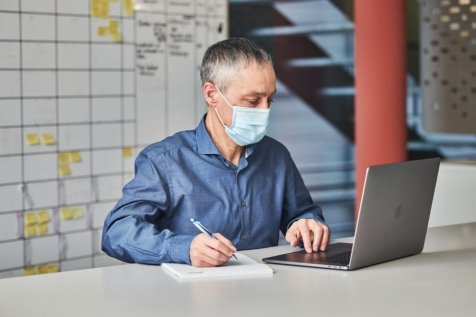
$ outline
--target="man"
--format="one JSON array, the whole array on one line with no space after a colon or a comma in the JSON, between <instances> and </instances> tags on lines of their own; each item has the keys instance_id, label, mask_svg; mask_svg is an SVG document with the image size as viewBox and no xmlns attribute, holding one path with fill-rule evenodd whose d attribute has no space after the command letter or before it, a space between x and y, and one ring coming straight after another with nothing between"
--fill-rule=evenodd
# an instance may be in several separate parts
<instances>
[{"instance_id":1,"label":"man","mask_svg":"<svg viewBox=\"0 0 476 317\"><path fill-rule=\"evenodd\" d=\"M307 252L325 250L329 240L329 229L325 224L321 209L315 206L287 149L274 139L264 136L267 132L269 115L272 98L276 91L276 79L270 55L252 42L242 37L219 42L209 47L204 56L201 71L204 97L208 105L208 111L195 130L180 132L144 149L136 159L135 178L124 187L122 198L106 218L103 233L102 248L106 253L123 261L156 264L167 262L187 263L196 266L218 266L226 263L236 250L267 247L277 245L280 229L291 246L296 246L301 240ZM191 222L191 218L198 220L213 233L213 237L199 231Z\"/></svg>"}]
</instances>

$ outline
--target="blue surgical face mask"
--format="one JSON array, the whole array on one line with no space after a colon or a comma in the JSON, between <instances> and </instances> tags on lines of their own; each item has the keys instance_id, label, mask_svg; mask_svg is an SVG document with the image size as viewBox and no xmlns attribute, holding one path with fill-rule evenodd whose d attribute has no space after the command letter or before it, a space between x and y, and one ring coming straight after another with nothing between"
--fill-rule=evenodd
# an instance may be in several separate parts
<instances>
[{"instance_id":1,"label":"blue surgical face mask","mask_svg":"<svg viewBox=\"0 0 476 317\"><path fill-rule=\"evenodd\" d=\"M237 145L244 146L259 142L266 134L268 130L269 117L270 109L258 108L253 108L237 106L232 106L218 88L217 90L226 102L233 110L231 126L226 126L220 117L215 107L215 111L227 134Z\"/></svg>"}]
</instances>

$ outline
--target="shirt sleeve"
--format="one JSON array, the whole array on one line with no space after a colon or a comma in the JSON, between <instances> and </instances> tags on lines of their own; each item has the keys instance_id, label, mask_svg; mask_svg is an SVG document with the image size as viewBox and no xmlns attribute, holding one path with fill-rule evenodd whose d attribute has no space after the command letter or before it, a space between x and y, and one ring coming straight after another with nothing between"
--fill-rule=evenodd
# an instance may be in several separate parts
<instances>
[{"instance_id":1,"label":"shirt sleeve","mask_svg":"<svg viewBox=\"0 0 476 317\"><path fill-rule=\"evenodd\" d=\"M135 164L135 178L124 187L122 198L108 215L105 220L102 238L102 250L111 256L123 261L133 263L158 264L166 262L185 263L190 264L189 252L191 241L196 236L188 235L180 235L168 230L158 230L153 221L171 212L170 208L173 192L169 184L166 166L160 155L153 155L143 151L137 158Z\"/></svg>"},{"instance_id":2,"label":"shirt sleeve","mask_svg":"<svg viewBox=\"0 0 476 317\"><path fill-rule=\"evenodd\" d=\"M284 208L281 223L281 230L284 236L286 234L287 230L294 221L301 219L313 219L324 224L325 224L325 221L321 207L315 205L308 190L305 185L300 173L293 161L289 152L286 150L286 156L287 160L286 165L286 174Z\"/></svg>"}]
</instances>

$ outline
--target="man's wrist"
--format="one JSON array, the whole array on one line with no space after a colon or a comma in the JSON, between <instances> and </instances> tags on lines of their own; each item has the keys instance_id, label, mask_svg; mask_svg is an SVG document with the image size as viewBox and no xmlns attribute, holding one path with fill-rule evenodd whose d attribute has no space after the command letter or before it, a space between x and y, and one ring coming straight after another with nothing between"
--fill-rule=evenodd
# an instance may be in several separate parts
<instances>
[{"instance_id":1,"label":"man's wrist","mask_svg":"<svg viewBox=\"0 0 476 317\"><path fill-rule=\"evenodd\" d=\"M195 236L191 235L175 235L170 242L169 255L171 259L174 263L180 263L191 264L190 253L190 247L191 243Z\"/></svg>"}]
</instances>

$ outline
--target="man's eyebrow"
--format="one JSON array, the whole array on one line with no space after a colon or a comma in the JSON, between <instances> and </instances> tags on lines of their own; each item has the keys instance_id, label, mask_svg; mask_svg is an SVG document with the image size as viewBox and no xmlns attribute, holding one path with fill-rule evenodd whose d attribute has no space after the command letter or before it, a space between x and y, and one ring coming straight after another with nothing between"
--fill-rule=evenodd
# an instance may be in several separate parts
<instances>
[{"instance_id":1,"label":"man's eyebrow","mask_svg":"<svg viewBox=\"0 0 476 317\"><path fill-rule=\"evenodd\" d=\"M255 91L251 91L253 92L250 92L244 95L245 97L254 96L267 96L267 94L263 92ZM275 91L270 95L273 96L276 94L277 90L273 90Z\"/></svg>"}]
</instances>

